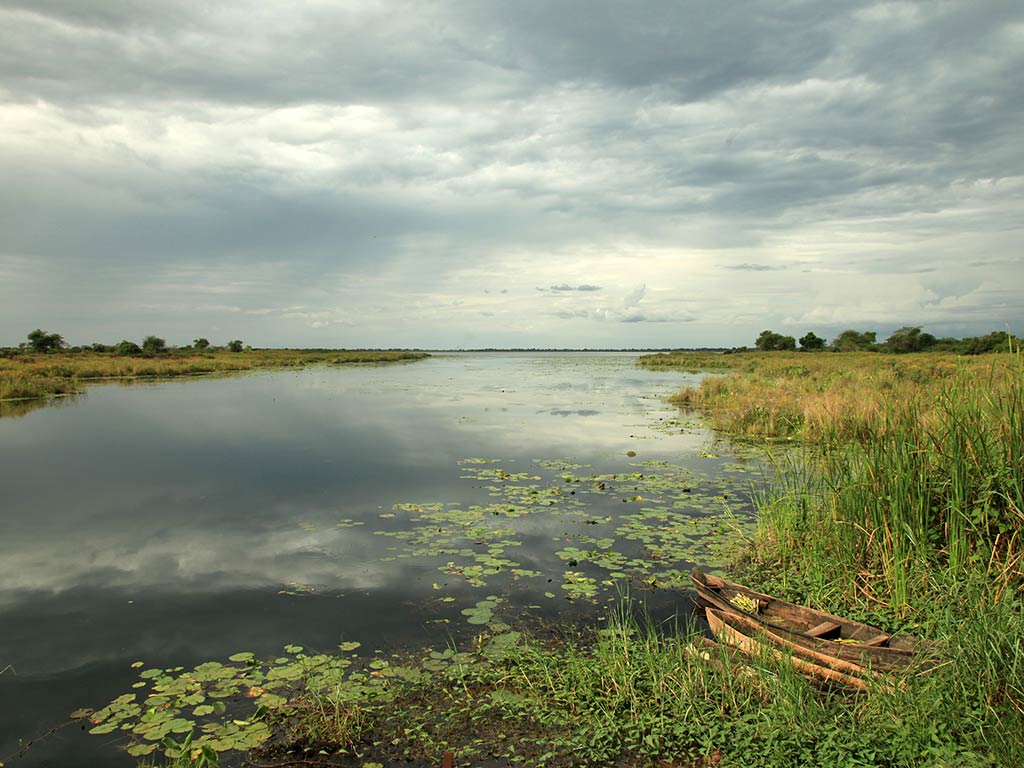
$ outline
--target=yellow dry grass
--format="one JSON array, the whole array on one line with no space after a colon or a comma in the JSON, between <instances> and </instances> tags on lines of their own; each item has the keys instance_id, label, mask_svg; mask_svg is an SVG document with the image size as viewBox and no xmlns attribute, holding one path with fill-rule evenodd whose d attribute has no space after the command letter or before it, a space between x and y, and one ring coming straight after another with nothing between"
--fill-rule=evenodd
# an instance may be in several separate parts
<instances>
[{"instance_id":1,"label":"yellow dry grass","mask_svg":"<svg viewBox=\"0 0 1024 768\"><path fill-rule=\"evenodd\" d=\"M714 367L702 366L708 355L673 354L674 361L657 360L658 367L674 367L684 370L713 370L719 373L728 364L728 375L707 377L699 387L685 387L671 400L680 406L698 406L706 409L713 428L732 435L762 438L816 440L831 439L863 439L886 430L893 406L902 404L914 410L923 424L927 424L942 389L955 375L963 375L977 386L990 389L1004 386L1015 373L1014 356L1006 354L966 357L940 353L924 353L899 356L875 353L751 353L711 356Z\"/></svg>"}]
</instances>

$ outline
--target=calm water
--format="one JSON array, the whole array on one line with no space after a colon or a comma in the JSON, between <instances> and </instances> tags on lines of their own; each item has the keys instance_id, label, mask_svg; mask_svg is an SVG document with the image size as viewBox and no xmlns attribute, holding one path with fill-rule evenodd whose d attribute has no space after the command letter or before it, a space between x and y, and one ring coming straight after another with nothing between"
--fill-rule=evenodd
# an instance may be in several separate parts
<instances>
[{"instance_id":1,"label":"calm water","mask_svg":"<svg viewBox=\"0 0 1024 768\"><path fill-rule=\"evenodd\" d=\"M662 399L697 376L639 370L629 354L495 354L439 355L419 363L389 367L327 368L125 386L96 386L70 407L45 409L0 421L0 714L0 762L18 750L18 740L38 737L80 706L100 706L132 686L134 660L157 666L190 665L245 650L272 657L288 642L328 650L349 639L379 650L438 644L466 629L458 611L489 594L505 595L510 619L597 621L623 572L637 585L668 568L688 569L691 561L712 559L723 528L750 521L747 466ZM135 765L110 739L66 727L8 765ZM578 554L599 549L620 552L631 561L614 565ZM683 601L677 592L661 590L653 598L662 612Z\"/></svg>"}]
</instances>

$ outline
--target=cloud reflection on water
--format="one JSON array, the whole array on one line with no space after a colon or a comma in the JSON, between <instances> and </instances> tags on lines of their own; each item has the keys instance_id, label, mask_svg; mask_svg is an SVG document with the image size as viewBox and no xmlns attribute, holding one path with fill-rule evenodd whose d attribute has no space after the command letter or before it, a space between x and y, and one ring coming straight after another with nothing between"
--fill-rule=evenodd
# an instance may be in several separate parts
<instances>
[{"instance_id":1,"label":"cloud reflection on water","mask_svg":"<svg viewBox=\"0 0 1024 768\"><path fill-rule=\"evenodd\" d=\"M380 588L404 578L378 561L388 541L372 534L378 510L411 499L461 500L470 494L456 461L469 456L508 458L524 469L530 458L618 456L639 437L654 441L646 411L673 412L651 396L673 391L681 377L635 371L629 358L582 356L566 367L564 359L539 356L466 355L437 358L401 368L316 369L203 381L175 381L138 388L93 388L78 408L39 412L0 427L0 455L11 473L6 485L6 529L0 561L0 604L9 603L23 590L65 590L84 583L115 588L177 588L203 591L300 583L328 585L331 589ZM367 527L332 528L342 517L363 520ZM318 526L314 534L298 528L303 520Z\"/></svg>"}]
</instances>

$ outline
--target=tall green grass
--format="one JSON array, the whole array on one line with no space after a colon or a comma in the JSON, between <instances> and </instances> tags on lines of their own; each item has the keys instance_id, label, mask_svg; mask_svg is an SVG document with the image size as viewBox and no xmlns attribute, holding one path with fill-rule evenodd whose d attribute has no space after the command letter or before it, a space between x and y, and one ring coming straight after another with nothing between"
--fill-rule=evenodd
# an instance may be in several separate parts
<instances>
[{"instance_id":1,"label":"tall green grass","mask_svg":"<svg viewBox=\"0 0 1024 768\"><path fill-rule=\"evenodd\" d=\"M937 641L946 660L932 674L911 681L908 690L872 700L872 706L898 720L913 716L923 729L953 729L974 742L972 764L1016 765L1024 751L1024 495L1024 362L1019 356L997 363L986 376L964 367L927 396L881 399L879 416L870 432L853 439L842 429L778 462L775 479L759 500L759 531L756 545L741 569L762 587L837 613L854 616L894 629L905 628ZM920 765L947 764L926 760L923 752Z\"/></svg>"},{"instance_id":2,"label":"tall green grass","mask_svg":"<svg viewBox=\"0 0 1024 768\"><path fill-rule=\"evenodd\" d=\"M805 571L815 562L838 562L857 575L859 591L897 605L907 604L916 584L924 588L936 571L943 571L954 580L983 569L997 587L1024 580L1024 367L1018 358L1012 377L1000 372L999 386L979 386L978 377L966 371L952 378L930 404L917 399L886 403L877 429L870 439L829 441L824 447L811 449L799 460L806 471L795 472L791 466L762 510L763 546L775 548L775 557L803 559Z\"/></svg>"}]
</instances>

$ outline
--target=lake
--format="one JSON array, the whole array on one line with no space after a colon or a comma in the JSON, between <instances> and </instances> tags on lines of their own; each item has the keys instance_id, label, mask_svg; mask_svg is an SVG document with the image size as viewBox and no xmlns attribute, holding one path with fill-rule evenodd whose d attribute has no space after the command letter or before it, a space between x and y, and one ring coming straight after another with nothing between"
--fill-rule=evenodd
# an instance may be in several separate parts
<instances>
[{"instance_id":1,"label":"lake","mask_svg":"<svg viewBox=\"0 0 1024 768\"><path fill-rule=\"evenodd\" d=\"M444 644L474 631L464 612L487 595L502 595L505 620L527 626L599 622L624 588L647 597L658 618L689 608L685 591L668 588L695 563L719 563L728 544L754 520L749 491L759 479L757 462L735 454L700 425L699 418L668 405L664 398L701 376L639 369L634 355L615 353L452 353L405 365L307 369L122 385L96 385L65 408L45 408L0 421L3 504L0 523L0 760L14 766L136 765L114 736L89 736L78 725L58 730L12 761L21 740L39 737L80 707L101 707L137 680L132 664L186 667L246 650L270 658L291 642L326 651L350 640L381 651Z\"/></svg>"}]
</instances>

